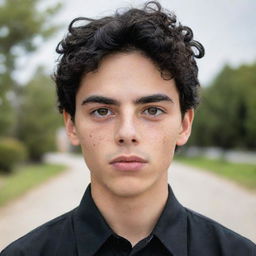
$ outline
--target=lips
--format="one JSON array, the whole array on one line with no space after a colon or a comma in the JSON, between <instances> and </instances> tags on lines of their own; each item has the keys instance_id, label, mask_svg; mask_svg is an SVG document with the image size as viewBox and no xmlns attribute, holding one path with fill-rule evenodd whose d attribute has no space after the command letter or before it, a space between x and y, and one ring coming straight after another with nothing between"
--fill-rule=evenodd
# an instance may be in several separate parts
<instances>
[{"instance_id":1,"label":"lips","mask_svg":"<svg viewBox=\"0 0 256 256\"><path fill-rule=\"evenodd\" d=\"M136 156L119 156L111 161L110 163L115 169L123 171L136 171L142 168L147 162L146 160L140 157Z\"/></svg>"}]
</instances>

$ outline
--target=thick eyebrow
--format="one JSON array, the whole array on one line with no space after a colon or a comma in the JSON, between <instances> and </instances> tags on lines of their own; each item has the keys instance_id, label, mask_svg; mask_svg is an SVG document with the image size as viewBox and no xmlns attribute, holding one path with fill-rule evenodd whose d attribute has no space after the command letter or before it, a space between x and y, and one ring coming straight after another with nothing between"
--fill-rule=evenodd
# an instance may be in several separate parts
<instances>
[{"instance_id":1,"label":"thick eyebrow","mask_svg":"<svg viewBox=\"0 0 256 256\"><path fill-rule=\"evenodd\" d=\"M168 101L173 103L173 100L166 95L164 94L155 94L153 95L145 96L140 98L134 101L136 102L133 103L138 104L143 104L157 102L164 101Z\"/></svg>"},{"instance_id":2,"label":"thick eyebrow","mask_svg":"<svg viewBox=\"0 0 256 256\"><path fill-rule=\"evenodd\" d=\"M120 104L117 100L110 98L102 96L95 95L91 95L93 96L90 96L84 100L83 99L82 105L84 105L90 103L97 103L109 105L120 105Z\"/></svg>"},{"instance_id":3,"label":"thick eyebrow","mask_svg":"<svg viewBox=\"0 0 256 256\"><path fill-rule=\"evenodd\" d=\"M140 104L144 104L163 101L168 101L173 103L173 100L166 95L164 94L154 94L152 95L144 96L137 99L133 102L133 103L137 105ZM120 102L114 99L103 96L93 95L91 96L90 96L84 100L83 99L82 105L84 105L90 103L96 103L110 105L115 105L120 106Z\"/></svg>"}]
</instances>

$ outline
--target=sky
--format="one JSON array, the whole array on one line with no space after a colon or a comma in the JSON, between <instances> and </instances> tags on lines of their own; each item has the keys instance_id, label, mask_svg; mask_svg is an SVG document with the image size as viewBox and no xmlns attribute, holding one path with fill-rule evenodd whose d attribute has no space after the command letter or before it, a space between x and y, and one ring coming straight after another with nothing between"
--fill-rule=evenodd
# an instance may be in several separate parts
<instances>
[{"instance_id":1,"label":"sky","mask_svg":"<svg viewBox=\"0 0 256 256\"><path fill-rule=\"evenodd\" d=\"M205 57L197 60L199 68L199 79L202 85L209 85L224 65L228 64L234 67L244 64L256 62L256 19L255 15L256 9L256 0L159 0L162 6L176 14L178 21L192 28L194 34L194 38L203 44L206 52ZM49 73L52 73L56 64L57 55L55 51L56 46L67 32L67 28L72 19L79 16L97 18L108 15L113 14L117 8L123 8L132 6L137 7L142 6L145 1L139 0L113 0L109 1L103 0L59 0L63 5L62 9L55 18L56 23L63 24L63 29L51 39L44 43L37 52L36 52L19 60L19 71L15 74L20 81L25 83L32 75L38 65L44 65ZM41 5L41 8L51 5L58 0L44 0Z\"/></svg>"}]
</instances>

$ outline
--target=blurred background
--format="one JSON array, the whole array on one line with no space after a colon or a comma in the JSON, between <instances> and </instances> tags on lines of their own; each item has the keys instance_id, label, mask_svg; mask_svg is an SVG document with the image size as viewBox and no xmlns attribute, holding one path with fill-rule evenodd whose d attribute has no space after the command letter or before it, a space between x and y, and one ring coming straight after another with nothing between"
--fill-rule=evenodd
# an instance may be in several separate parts
<instances>
[{"instance_id":1,"label":"blurred background","mask_svg":"<svg viewBox=\"0 0 256 256\"><path fill-rule=\"evenodd\" d=\"M55 51L57 45L67 32L68 25L72 19L81 16L97 18L111 14L118 8L124 8L132 6L141 7L145 1L135 0L114 0L110 1L96 0L48 0L0 0L0 209L7 205L35 186L64 171L66 167L62 164L44 162L46 152L65 152L76 151L69 145L63 128L62 117L58 113L54 85L50 77L54 70L57 58ZM192 28L194 33L194 38L204 45L206 52L205 58L197 60L199 68L199 78L202 88L201 98L202 102L196 113L192 136L187 146L179 150L176 158L177 162L204 169L234 182L255 197L256 185L256 40L255 20L256 0L193 0L159 0L163 7L174 12L181 23Z\"/></svg>"}]
</instances>

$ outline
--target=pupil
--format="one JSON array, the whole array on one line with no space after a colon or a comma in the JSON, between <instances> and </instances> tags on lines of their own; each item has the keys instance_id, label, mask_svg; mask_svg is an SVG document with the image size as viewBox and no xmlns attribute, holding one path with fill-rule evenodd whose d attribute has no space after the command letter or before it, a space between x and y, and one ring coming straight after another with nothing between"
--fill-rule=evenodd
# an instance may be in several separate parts
<instances>
[{"instance_id":1,"label":"pupil","mask_svg":"<svg viewBox=\"0 0 256 256\"><path fill-rule=\"evenodd\" d=\"M107 113L107 109L100 109L98 110L100 115L106 115Z\"/></svg>"},{"instance_id":2,"label":"pupil","mask_svg":"<svg viewBox=\"0 0 256 256\"><path fill-rule=\"evenodd\" d=\"M152 108L148 108L150 109L148 110L150 114L156 114L157 110L156 108L150 107Z\"/></svg>"}]
</instances>

